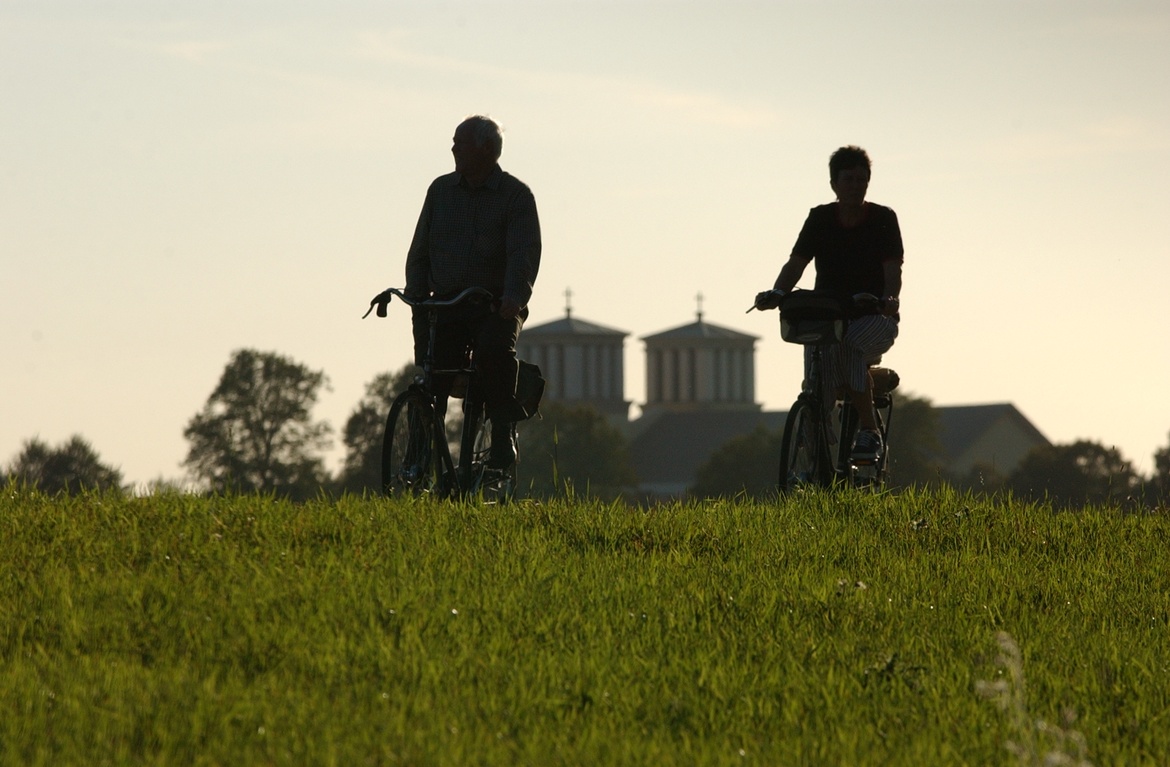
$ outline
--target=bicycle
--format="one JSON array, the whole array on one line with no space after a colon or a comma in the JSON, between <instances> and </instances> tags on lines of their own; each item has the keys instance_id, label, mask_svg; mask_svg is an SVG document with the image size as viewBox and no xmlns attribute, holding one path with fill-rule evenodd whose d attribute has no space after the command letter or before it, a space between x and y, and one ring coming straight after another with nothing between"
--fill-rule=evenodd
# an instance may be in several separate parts
<instances>
[{"instance_id":1,"label":"bicycle","mask_svg":"<svg viewBox=\"0 0 1170 767\"><path fill-rule=\"evenodd\" d=\"M428 343L420 373L406 391L395 397L389 412L384 433L381 466L382 491L389 496L430 494L442 498L480 497L490 502L508 502L514 497L516 486L516 463L505 469L493 469L488 464L491 445L491 427L485 413L484 401L475 380L474 352L456 369L436 369L435 352L439 311L470 300L491 301L494 296L484 288L471 287L449 300L429 299L416 301L397 288L388 288L373 299L363 319L376 307L378 316L385 317L387 306L395 295L408 306L427 310L429 327ZM463 422L456 461L448 441L445 419L449 395L435 391L436 376L450 376L453 381L451 396L463 398ZM517 440L514 423L511 438Z\"/></svg>"},{"instance_id":2,"label":"bicycle","mask_svg":"<svg viewBox=\"0 0 1170 767\"><path fill-rule=\"evenodd\" d=\"M778 486L782 493L809 487L830 487L842 483L857 487L881 488L886 481L889 462L888 438L893 407L893 392L899 384L899 376L891 369L870 365L870 374L874 383L874 405L883 448L874 459L854 459L851 454L853 441L858 428L858 414L843 392L837 390L829 402L823 377L824 346L841 343L851 317L880 313L884 302L871 294L859 294L847 300L821 291L797 290L785 295L780 304L782 340L809 347L807 370L800 394L787 415L782 438Z\"/></svg>"}]
</instances>

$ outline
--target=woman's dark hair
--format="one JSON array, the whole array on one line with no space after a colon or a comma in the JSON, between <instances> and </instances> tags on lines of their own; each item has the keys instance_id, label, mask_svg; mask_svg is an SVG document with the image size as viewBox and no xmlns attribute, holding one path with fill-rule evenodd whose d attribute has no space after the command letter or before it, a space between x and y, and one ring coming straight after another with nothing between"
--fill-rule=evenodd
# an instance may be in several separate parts
<instances>
[{"instance_id":1,"label":"woman's dark hair","mask_svg":"<svg viewBox=\"0 0 1170 767\"><path fill-rule=\"evenodd\" d=\"M871 172L871 161L865 150L857 146L849 145L838 149L831 155L829 163L830 177L831 181L835 181L839 172L860 167L865 167L868 176Z\"/></svg>"}]
</instances>

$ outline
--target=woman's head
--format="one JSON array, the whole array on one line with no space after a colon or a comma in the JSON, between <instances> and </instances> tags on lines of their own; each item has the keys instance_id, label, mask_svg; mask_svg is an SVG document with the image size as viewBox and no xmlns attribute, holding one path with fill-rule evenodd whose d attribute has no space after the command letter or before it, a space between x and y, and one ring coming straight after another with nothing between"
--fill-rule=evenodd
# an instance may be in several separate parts
<instances>
[{"instance_id":1,"label":"woman's head","mask_svg":"<svg viewBox=\"0 0 1170 767\"><path fill-rule=\"evenodd\" d=\"M864 203L871 172L870 158L864 150L855 146L846 146L835 151L830 159L831 187L834 191L839 202L850 207L859 207Z\"/></svg>"},{"instance_id":2,"label":"woman's head","mask_svg":"<svg viewBox=\"0 0 1170 767\"><path fill-rule=\"evenodd\" d=\"M852 144L838 149L830 157L829 165L831 182L836 181L840 172L846 170L851 170L859 168L864 168L867 178L871 172L871 161L865 150Z\"/></svg>"}]
</instances>

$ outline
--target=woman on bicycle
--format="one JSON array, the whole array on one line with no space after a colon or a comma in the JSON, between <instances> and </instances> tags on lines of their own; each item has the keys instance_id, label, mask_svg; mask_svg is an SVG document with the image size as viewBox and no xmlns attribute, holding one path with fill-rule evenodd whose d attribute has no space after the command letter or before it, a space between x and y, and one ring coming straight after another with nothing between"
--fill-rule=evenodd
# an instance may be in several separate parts
<instances>
[{"instance_id":1,"label":"woman on bicycle","mask_svg":"<svg viewBox=\"0 0 1170 767\"><path fill-rule=\"evenodd\" d=\"M829 160L830 184L837 200L811 209L790 255L776 279L772 290L758 293L755 304L758 309L776 308L783 296L794 288L810 262L815 264L816 276L815 288L849 297L864 292L883 299L881 313L852 319L842 343L824 348L826 386L833 392L844 387L859 416L859 431L853 447L853 459L876 459L883 449L873 403L873 383L868 370L891 348L898 334L903 246L897 217L893 209L865 200L871 173L871 162L867 153L857 146L846 146L835 151Z\"/></svg>"}]
</instances>

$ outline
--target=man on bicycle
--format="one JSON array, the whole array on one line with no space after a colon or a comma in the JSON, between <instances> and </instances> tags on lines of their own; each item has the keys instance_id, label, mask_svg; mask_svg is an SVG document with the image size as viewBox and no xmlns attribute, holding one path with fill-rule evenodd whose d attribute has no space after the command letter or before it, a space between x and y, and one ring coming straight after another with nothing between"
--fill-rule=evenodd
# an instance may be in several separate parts
<instances>
[{"instance_id":1,"label":"man on bicycle","mask_svg":"<svg viewBox=\"0 0 1170 767\"><path fill-rule=\"evenodd\" d=\"M469 302L448 310L439 318L436 343L436 369L461 368L469 351L473 349L477 383L482 389L487 417L492 421L492 449L489 461L492 468L506 469L517 459L511 426L524 415L515 397L518 366L515 349L539 267L541 251L540 227L534 197L528 186L499 167L503 138L499 125L485 116L471 116L455 129L452 147L456 170L435 179L429 186L406 260L406 292L412 299L449 299L468 287L485 287L496 299L490 302ZM416 363L421 364L428 345L429 328L425 311L415 310L412 322Z\"/></svg>"},{"instance_id":2,"label":"man on bicycle","mask_svg":"<svg viewBox=\"0 0 1170 767\"><path fill-rule=\"evenodd\" d=\"M849 145L834 152L829 161L831 187L836 195L836 202L812 207L789 257L775 281L773 290L758 293L755 304L760 310L778 307L783 296L794 288L809 263L815 263L816 277L815 288L845 296L867 293L884 299L880 314L862 316L851 321L842 343L824 347L825 382L831 392L844 387L859 416L859 429L852 456L855 460L875 460L883 449L874 408L873 383L869 370L892 345L898 334L899 296L902 284L903 246L896 213L890 208L864 200L871 175L871 160L863 149Z\"/></svg>"}]
</instances>

